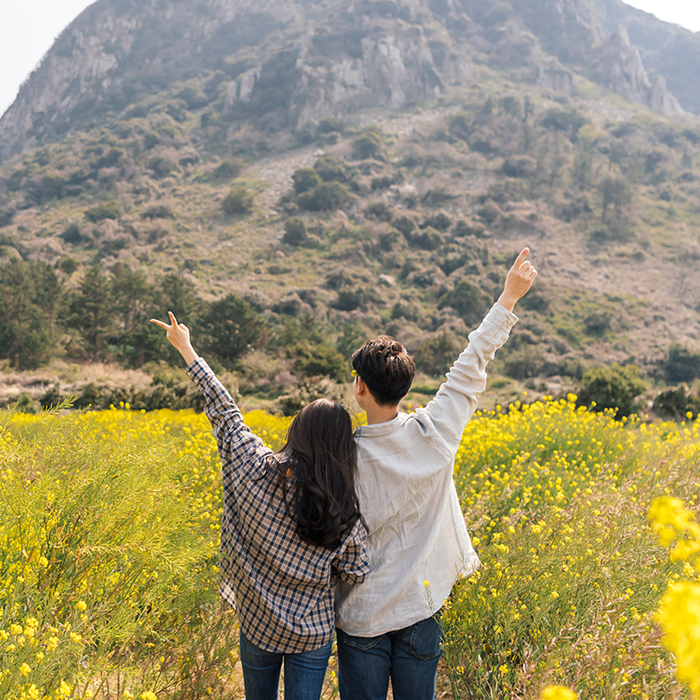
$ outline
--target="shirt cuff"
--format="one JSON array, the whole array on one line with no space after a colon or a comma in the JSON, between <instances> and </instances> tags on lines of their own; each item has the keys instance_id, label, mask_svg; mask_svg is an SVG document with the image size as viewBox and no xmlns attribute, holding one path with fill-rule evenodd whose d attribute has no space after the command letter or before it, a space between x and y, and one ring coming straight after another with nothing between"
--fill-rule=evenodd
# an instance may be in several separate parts
<instances>
[{"instance_id":1,"label":"shirt cuff","mask_svg":"<svg viewBox=\"0 0 700 700\"><path fill-rule=\"evenodd\" d=\"M499 326L505 326L509 331L519 319L516 315L508 310L498 302L496 302L487 315L485 320L486 320Z\"/></svg>"},{"instance_id":2,"label":"shirt cuff","mask_svg":"<svg viewBox=\"0 0 700 700\"><path fill-rule=\"evenodd\" d=\"M184 369L189 377L197 386L201 388L204 381L208 378L216 375L204 359L199 357Z\"/></svg>"}]
</instances>

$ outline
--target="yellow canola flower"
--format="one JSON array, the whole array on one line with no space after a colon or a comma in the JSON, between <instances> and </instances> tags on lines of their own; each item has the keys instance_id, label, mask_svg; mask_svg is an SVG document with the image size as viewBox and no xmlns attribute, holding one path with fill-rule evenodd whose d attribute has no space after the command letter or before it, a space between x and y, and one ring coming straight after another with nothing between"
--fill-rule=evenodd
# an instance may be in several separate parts
<instances>
[{"instance_id":1,"label":"yellow canola flower","mask_svg":"<svg viewBox=\"0 0 700 700\"><path fill-rule=\"evenodd\" d=\"M157 700L157 698L156 694L152 691L146 691L140 695L140 700Z\"/></svg>"},{"instance_id":2,"label":"yellow canola flower","mask_svg":"<svg viewBox=\"0 0 700 700\"><path fill-rule=\"evenodd\" d=\"M30 674L32 669L31 668L28 664L24 663L23 662L19 668L19 671L22 676L26 676Z\"/></svg>"},{"instance_id":3,"label":"yellow canola flower","mask_svg":"<svg viewBox=\"0 0 700 700\"><path fill-rule=\"evenodd\" d=\"M550 686L543 689L539 697L539 700L577 700L578 695L567 687L560 685Z\"/></svg>"},{"instance_id":4,"label":"yellow canola flower","mask_svg":"<svg viewBox=\"0 0 700 700\"><path fill-rule=\"evenodd\" d=\"M696 698L700 698L700 584L692 582L680 581L671 584L661 601L657 615L657 619L664 631L663 644L676 658L677 666L676 673L678 678L688 684Z\"/></svg>"},{"instance_id":5,"label":"yellow canola flower","mask_svg":"<svg viewBox=\"0 0 700 700\"><path fill-rule=\"evenodd\" d=\"M72 688L65 680L61 680L59 687L56 693L56 697L60 700L65 700L71 696L72 692Z\"/></svg>"}]
</instances>

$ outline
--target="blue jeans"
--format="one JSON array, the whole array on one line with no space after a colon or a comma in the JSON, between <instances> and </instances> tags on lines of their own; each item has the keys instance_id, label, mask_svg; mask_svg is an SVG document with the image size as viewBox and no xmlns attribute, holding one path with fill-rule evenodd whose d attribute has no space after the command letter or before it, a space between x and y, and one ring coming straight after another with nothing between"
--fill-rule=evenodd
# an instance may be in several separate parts
<instances>
[{"instance_id":1,"label":"blue jeans","mask_svg":"<svg viewBox=\"0 0 700 700\"><path fill-rule=\"evenodd\" d=\"M368 638L351 636L338 629L339 688L341 700L386 700L390 677L394 700L434 700L436 693L437 667L442 653L440 646L442 636L439 624L435 618L431 617L411 626L379 636Z\"/></svg>"},{"instance_id":2,"label":"blue jeans","mask_svg":"<svg viewBox=\"0 0 700 700\"><path fill-rule=\"evenodd\" d=\"M326 669L332 648L332 641L320 648L312 651L290 654L268 652L253 644L240 632L240 656L243 668L245 695L246 700L277 700L282 663L284 662L285 677L284 682L285 700L320 700Z\"/></svg>"}]
</instances>

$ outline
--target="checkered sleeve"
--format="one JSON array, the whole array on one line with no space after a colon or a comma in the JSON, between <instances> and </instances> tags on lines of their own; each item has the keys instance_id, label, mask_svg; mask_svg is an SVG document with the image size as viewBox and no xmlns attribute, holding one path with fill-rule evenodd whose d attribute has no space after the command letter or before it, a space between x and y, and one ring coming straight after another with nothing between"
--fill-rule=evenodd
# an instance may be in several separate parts
<instances>
[{"instance_id":1,"label":"checkered sleeve","mask_svg":"<svg viewBox=\"0 0 700 700\"><path fill-rule=\"evenodd\" d=\"M361 519L359 517L352 529L348 534L332 563L333 574L343 581L351 585L362 583L369 572L369 558L366 550L367 538L367 533Z\"/></svg>"},{"instance_id":2,"label":"checkered sleeve","mask_svg":"<svg viewBox=\"0 0 700 700\"><path fill-rule=\"evenodd\" d=\"M230 394L217 378L204 359L199 358L186 368L187 374L202 392L205 398L205 413L211 423L225 472L229 466L239 466L245 461L251 461L252 452L257 452L260 458L272 451L264 445L262 440L253 433L244 422L242 414Z\"/></svg>"}]
</instances>

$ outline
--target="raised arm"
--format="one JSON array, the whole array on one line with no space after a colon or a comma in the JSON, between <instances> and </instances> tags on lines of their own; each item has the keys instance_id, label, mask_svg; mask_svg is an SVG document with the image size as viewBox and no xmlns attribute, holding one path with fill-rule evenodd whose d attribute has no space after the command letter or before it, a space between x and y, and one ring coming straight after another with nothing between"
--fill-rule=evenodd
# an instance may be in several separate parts
<instances>
[{"instance_id":1,"label":"raised arm","mask_svg":"<svg viewBox=\"0 0 700 700\"><path fill-rule=\"evenodd\" d=\"M457 449L464 429L477 407L477 397L486 387L486 367L498 348L505 343L517 318L512 312L518 300L529 291L538 273L527 258L530 249L524 248L508 272L503 292L480 326L470 334L468 346L460 355L448 373L446 382L441 386L436 396L425 408L452 452Z\"/></svg>"},{"instance_id":2,"label":"raised arm","mask_svg":"<svg viewBox=\"0 0 700 700\"><path fill-rule=\"evenodd\" d=\"M253 434L245 424L240 410L229 393L217 378L206 362L198 356L191 344L189 329L183 324L178 323L173 313L169 311L170 325L152 318L153 323L166 330L166 338L180 353L187 364L186 372L202 392L205 398L205 412L213 428L219 452L225 464L236 465L249 456L252 450L258 450L265 453L270 451L257 436Z\"/></svg>"}]
</instances>

